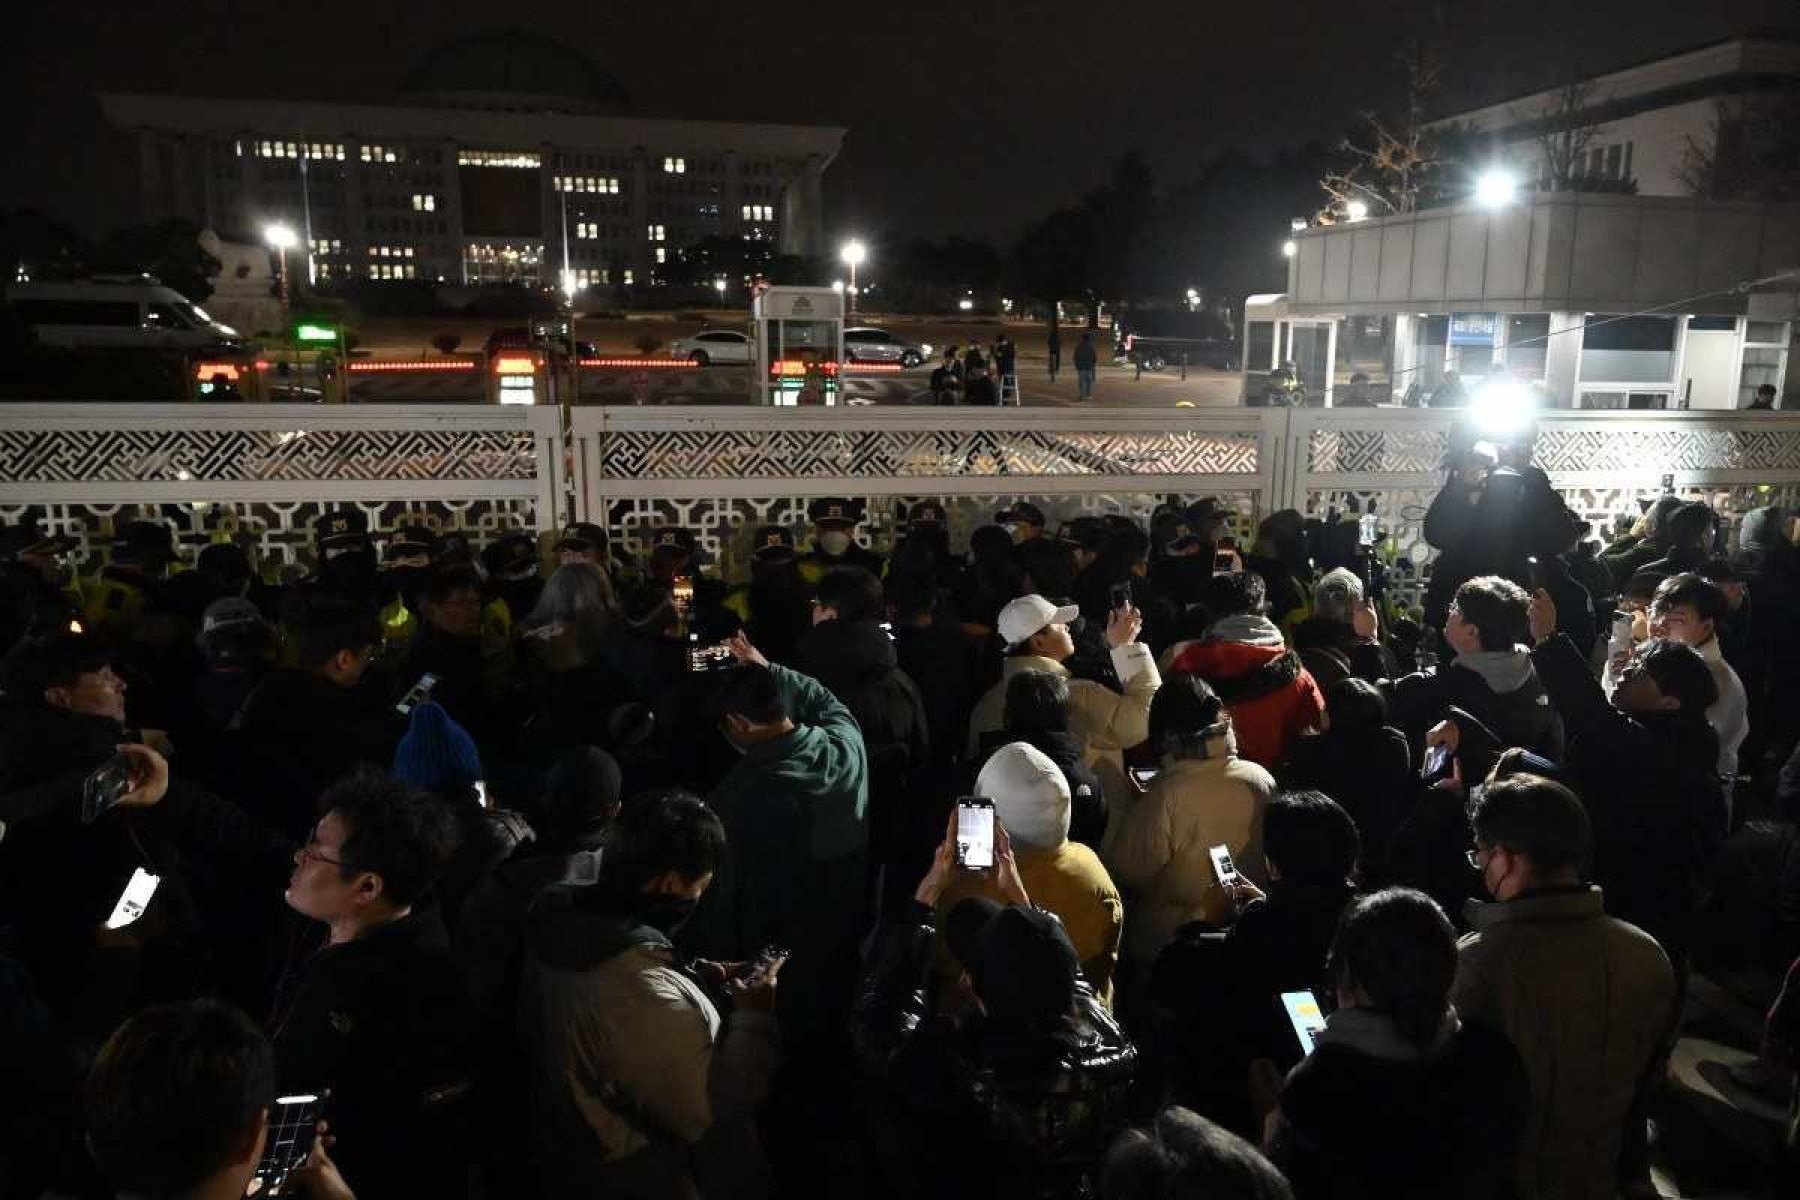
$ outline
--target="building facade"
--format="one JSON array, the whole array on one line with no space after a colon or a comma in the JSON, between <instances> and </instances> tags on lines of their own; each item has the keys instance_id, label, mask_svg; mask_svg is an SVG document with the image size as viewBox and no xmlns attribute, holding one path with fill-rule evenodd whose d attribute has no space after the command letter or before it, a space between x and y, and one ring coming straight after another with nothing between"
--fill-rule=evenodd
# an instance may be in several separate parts
<instances>
[{"instance_id":1,"label":"building facade","mask_svg":"<svg viewBox=\"0 0 1800 1200\"><path fill-rule=\"evenodd\" d=\"M1577 128L1579 144L1558 149L1568 175L1581 179L1636 185L1637 195L1684 196L1692 193L1686 179L1690 147L1711 151L1722 121L1756 99L1791 94L1800 89L1800 43L1770 38L1741 38L1723 41L1480 108L1449 114L1431 124L1439 131L1458 128L1487 136L1524 177L1547 188L1557 171L1539 136L1546 127Z\"/></svg>"},{"instance_id":2,"label":"building facade","mask_svg":"<svg viewBox=\"0 0 1800 1200\"><path fill-rule=\"evenodd\" d=\"M184 217L231 240L259 242L263 226L280 220L297 230L311 279L414 279L452 283L558 283L566 264L574 288L641 284L682 248L714 235L767 240L779 254L813 255L822 250L822 179L846 135L843 128L655 119L628 114L620 86L577 52L534 34L510 33L463 39L428 56L407 76L393 105L223 100L144 94L102 94L107 119L136 136L143 218Z\"/></svg>"}]
</instances>

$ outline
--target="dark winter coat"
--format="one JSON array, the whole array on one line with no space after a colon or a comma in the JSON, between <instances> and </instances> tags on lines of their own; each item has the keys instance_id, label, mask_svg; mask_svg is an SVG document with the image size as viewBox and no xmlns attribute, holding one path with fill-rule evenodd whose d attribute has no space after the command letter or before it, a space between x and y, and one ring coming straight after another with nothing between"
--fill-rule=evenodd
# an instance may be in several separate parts
<instances>
[{"instance_id":1,"label":"dark winter coat","mask_svg":"<svg viewBox=\"0 0 1800 1200\"><path fill-rule=\"evenodd\" d=\"M1093 1165L1125 1118L1124 1101L1136 1068L1137 1052L1120 1027L1084 982L1078 982L1074 1009L1061 1027L1050 1033L1005 1029L977 1016L957 1020L933 1011L928 1000L933 933L930 910L915 904L902 918L882 927L852 1020L852 1040L862 1066L880 1080L887 1114L921 1146L963 1144L980 1147L980 1153L914 1156L902 1164L885 1164L911 1173L895 1189L898 1194L962 1194L1007 1197L1076 1195L1083 1169Z\"/></svg>"},{"instance_id":2,"label":"dark winter coat","mask_svg":"<svg viewBox=\"0 0 1800 1200\"><path fill-rule=\"evenodd\" d=\"M1297 1200L1431 1200L1453 1196L1466 1200L1507 1200L1515 1194L1514 1163L1523 1139L1528 1092L1525 1067L1507 1037L1478 1023L1461 1023L1423 1052L1399 1036L1385 1016L1368 1009L1342 1009L1332 1015L1314 1050L1288 1077L1281 1098L1282 1127L1272 1155L1291 1183Z\"/></svg>"},{"instance_id":3,"label":"dark winter coat","mask_svg":"<svg viewBox=\"0 0 1800 1200\"><path fill-rule=\"evenodd\" d=\"M1716 773L1717 739L1703 712L1633 717L1611 706L1574 644L1559 633L1531 653L1543 685L1566 725L1569 745L1566 764L1594 827L1593 879L1605 890L1608 914L1639 926L1658 940L1673 963L1684 961L1703 879L1726 832L1726 808Z\"/></svg>"},{"instance_id":4,"label":"dark winter coat","mask_svg":"<svg viewBox=\"0 0 1800 1200\"><path fill-rule=\"evenodd\" d=\"M1540 468L1527 466L1515 488L1497 494L1491 481L1472 502L1472 490L1453 473L1434 499L1426 515L1423 530L1426 541L1439 550L1425 602L1425 624L1442 630L1448 607L1460 585L1478 576L1497 575L1529 587L1528 555L1542 559L1562 552L1569 538L1566 507Z\"/></svg>"},{"instance_id":5,"label":"dark winter coat","mask_svg":"<svg viewBox=\"0 0 1800 1200\"><path fill-rule=\"evenodd\" d=\"M390 767L402 727L397 714L368 688L345 689L315 672L283 668L270 673L246 700L235 726L245 801L262 820L296 841L305 840L317 819L316 800L327 787L359 766Z\"/></svg>"},{"instance_id":6,"label":"dark winter coat","mask_svg":"<svg viewBox=\"0 0 1800 1200\"><path fill-rule=\"evenodd\" d=\"M1296 741L1279 776L1284 787L1318 789L1338 802L1355 821L1362 839L1361 876L1366 883L1381 879L1389 846L1398 827L1408 814L1417 784L1409 743L1398 729L1386 727L1375 730L1332 730Z\"/></svg>"},{"instance_id":7,"label":"dark winter coat","mask_svg":"<svg viewBox=\"0 0 1800 1200\"><path fill-rule=\"evenodd\" d=\"M1481 652L1480 657L1462 656L1447 665L1382 683L1388 698L1392 723L1404 732L1413 746L1415 763L1421 758L1425 734L1455 706L1469 712L1497 737L1503 746L1521 746L1555 762L1562 760L1564 748L1563 722L1522 647L1510 652Z\"/></svg>"},{"instance_id":8,"label":"dark winter coat","mask_svg":"<svg viewBox=\"0 0 1800 1200\"><path fill-rule=\"evenodd\" d=\"M473 1018L464 982L435 909L426 909L370 930L351 942L323 947L307 961L292 965L270 1027L276 1051L279 1083L284 1092L332 1090L324 1114L339 1141L333 1155L347 1183L359 1196L459 1195L469 1154L463 1139Z\"/></svg>"},{"instance_id":9,"label":"dark winter coat","mask_svg":"<svg viewBox=\"0 0 1800 1200\"><path fill-rule=\"evenodd\" d=\"M914 681L899 667L894 639L874 621L848 621L833 619L814 625L795 645L795 669L818 680L851 711L870 746L895 744L905 747L908 767L925 762L929 756L930 732L924 699Z\"/></svg>"}]
</instances>

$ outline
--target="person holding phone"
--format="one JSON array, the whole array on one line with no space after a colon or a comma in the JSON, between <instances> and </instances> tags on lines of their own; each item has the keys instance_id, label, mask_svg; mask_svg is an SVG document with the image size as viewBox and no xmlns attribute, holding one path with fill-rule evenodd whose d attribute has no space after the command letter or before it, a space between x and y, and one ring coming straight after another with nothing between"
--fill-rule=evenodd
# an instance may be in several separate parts
<instances>
[{"instance_id":1,"label":"person holding phone","mask_svg":"<svg viewBox=\"0 0 1800 1200\"><path fill-rule=\"evenodd\" d=\"M1336 1004L1312 1050L1283 1081L1266 1060L1252 1079L1259 1109L1265 1112L1264 1146L1302 1199L1350 1194L1425 1200L1451 1196L1476 1200L1504 1200L1517 1194L1513 1172L1526 1129L1528 1092L1525 1068L1508 1037L1485 1025L1463 1022L1449 1000L1458 962L1455 932L1433 900L1416 891L1392 888L1352 902L1331 945L1329 968Z\"/></svg>"},{"instance_id":2,"label":"person holding phone","mask_svg":"<svg viewBox=\"0 0 1800 1200\"><path fill-rule=\"evenodd\" d=\"M684 961L672 943L711 885L728 852L725 825L699 797L673 788L636 797L604 835L599 878L592 885L555 885L540 895L529 916L527 964L521 990L536 1147L547 1197L762 1194L770 1185L754 1119L782 1055L775 1007L785 951L727 963Z\"/></svg>"},{"instance_id":3,"label":"person holding phone","mask_svg":"<svg viewBox=\"0 0 1800 1200\"><path fill-rule=\"evenodd\" d=\"M1078 950L1060 917L1034 905L1028 851L1016 851L1004 819L994 822L995 865L980 872L957 866L958 821L953 812L930 868L917 886L912 904L891 916L878 932L852 1020L852 1043L860 1063L879 1083L875 1108L879 1170L896 1195L1050 1195L1097 1161L1118 1121L1137 1066L1136 1049L1084 977ZM957 976L948 989L932 987L934 952L940 933ZM924 1147L979 1146L977 1153L919 1153Z\"/></svg>"},{"instance_id":4,"label":"person holding phone","mask_svg":"<svg viewBox=\"0 0 1800 1200\"><path fill-rule=\"evenodd\" d=\"M1066 779L1051 759L1026 742L1002 745L989 757L978 776L973 792L992 801L996 820L1015 856L1016 871L1037 905L1057 915L1078 955L1084 977L1103 1002L1110 1003L1124 916L1121 896L1097 854L1088 847L1070 840L1071 800ZM1005 901L1006 875L963 872L950 881L939 909L945 912L964 896L979 895Z\"/></svg>"}]
</instances>

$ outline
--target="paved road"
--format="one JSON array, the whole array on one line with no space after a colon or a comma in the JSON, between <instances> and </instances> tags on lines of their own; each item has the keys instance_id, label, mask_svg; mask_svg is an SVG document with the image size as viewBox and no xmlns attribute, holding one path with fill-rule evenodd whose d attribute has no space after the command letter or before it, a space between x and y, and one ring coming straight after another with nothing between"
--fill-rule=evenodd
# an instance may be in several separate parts
<instances>
[{"instance_id":1,"label":"paved road","mask_svg":"<svg viewBox=\"0 0 1800 1200\"><path fill-rule=\"evenodd\" d=\"M1185 401L1197 407L1231 407L1238 403L1239 377L1234 373L1191 370L1185 382L1176 371L1138 375L1132 368L1105 367L1100 370L1092 407L1169 407ZM481 401L481 379L470 373L371 372L351 375L351 399L363 403L460 403ZM746 404L749 374L744 368L722 367L646 372L649 404ZM849 401L884 405L933 403L928 387L929 371L922 369L900 373L848 377L843 394ZM1073 371L1063 371L1053 383L1043 361L1021 363L1021 403L1027 406L1079 406ZM628 404L636 401L632 371L608 369L584 371L581 390L583 400Z\"/></svg>"}]
</instances>

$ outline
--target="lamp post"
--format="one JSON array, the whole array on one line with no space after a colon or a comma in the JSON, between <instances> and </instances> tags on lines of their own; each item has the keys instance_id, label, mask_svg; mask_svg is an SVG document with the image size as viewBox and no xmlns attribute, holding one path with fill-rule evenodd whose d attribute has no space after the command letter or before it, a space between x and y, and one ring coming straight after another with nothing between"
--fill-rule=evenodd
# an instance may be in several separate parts
<instances>
[{"instance_id":1,"label":"lamp post","mask_svg":"<svg viewBox=\"0 0 1800 1200\"><path fill-rule=\"evenodd\" d=\"M282 306L285 311L289 307L290 301L287 255L288 251L297 244L297 235L292 227L284 223L276 222L265 226L263 232L266 243L278 252L279 260L279 293Z\"/></svg>"},{"instance_id":2,"label":"lamp post","mask_svg":"<svg viewBox=\"0 0 1800 1200\"><path fill-rule=\"evenodd\" d=\"M864 243L857 239L851 239L842 248L841 259L849 268L850 273L847 291L849 299L849 310L855 313L857 305L857 289L856 278L858 266L867 259L867 249Z\"/></svg>"}]
</instances>

